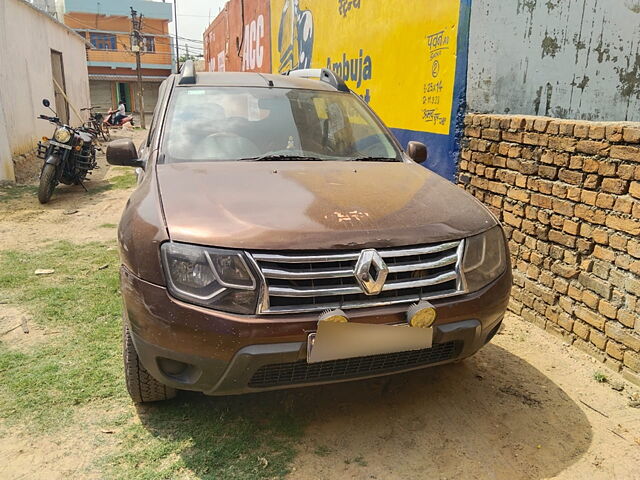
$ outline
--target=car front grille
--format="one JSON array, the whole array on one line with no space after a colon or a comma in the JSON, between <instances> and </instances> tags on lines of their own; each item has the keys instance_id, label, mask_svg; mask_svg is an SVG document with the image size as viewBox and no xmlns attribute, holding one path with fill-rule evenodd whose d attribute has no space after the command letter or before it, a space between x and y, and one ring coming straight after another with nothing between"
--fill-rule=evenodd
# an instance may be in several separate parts
<instances>
[{"instance_id":1,"label":"car front grille","mask_svg":"<svg viewBox=\"0 0 640 480\"><path fill-rule=\"evenodd\" d=\"M262 388L318 382L361 377L409 369L454 359L459 356L464 343L460 341L452 341L447 343L435 344L430 348L419 350L400 352L320 362L310 364L305 361L266 365L259 368L249 381L249 387L256 388Z\"/></svg>"},{"instance_id":2,"label":"car front grille","mask_svg":"<svg viewBox=\"0 0 640 480\"><path fill-rule=\"evenodd\" d=\"M251 254L264 278L265 293L258 312L272 314L319 311L336 308L352 309L415 302L422 299L440 298L462 293L462 280L459 272L464 242L460 240L424 246L377 250L387 266L389 272L381 292L375 295L366 295L354 275L354 268L360 256L361 251L296 253L261 253L255 252Z\"/></svg>"}]
</instances>

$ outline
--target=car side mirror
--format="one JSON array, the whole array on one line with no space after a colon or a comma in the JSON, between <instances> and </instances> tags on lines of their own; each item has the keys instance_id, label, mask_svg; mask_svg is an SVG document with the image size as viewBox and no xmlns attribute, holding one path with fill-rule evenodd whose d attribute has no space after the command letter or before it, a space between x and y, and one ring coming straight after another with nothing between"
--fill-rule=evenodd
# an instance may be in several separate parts
<instances>
[{"instance_id":1,"label":"car side mirror","mask_svg":"<svg viewBox=\"0 0 640 480\"><path fill-rule=\"evenodd\" d=\"M120 139L110 142L108 145L106 154L107 162L112 165L144 168L144 161L139 159L135 145L131 139Z\"/></svg>"},{"instance_id":2,"label":"car side mirror","mask_svg":"<svg viewBox=\"0 0 640 480\"><path fill-rule=\"evenodd\" d=\"M46 98L42 100L42 103L44 107L48 108L50 105L50 101Z\"/></svg>"},{"instance_id":3,"label":"car side mirror","mask_svg":"<svg viewBox=\"0 0 640 480\"><path fill-rule=\"evenodd\" d=\"M428 158L428 154L426 145L420 142L414 141L410 141L407 146L407 153L409 157L417 163L421 164L425 162Z\"/></svg>"}]
</instances>

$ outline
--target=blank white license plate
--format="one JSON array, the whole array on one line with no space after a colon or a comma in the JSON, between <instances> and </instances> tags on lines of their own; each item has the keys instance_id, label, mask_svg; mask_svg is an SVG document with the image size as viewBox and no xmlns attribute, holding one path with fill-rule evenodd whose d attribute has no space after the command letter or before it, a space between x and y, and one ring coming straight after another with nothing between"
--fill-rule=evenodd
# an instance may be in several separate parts
<instances>
[{"instance_id":1,"label":"blank white license plate","mask_svg":"<svg viewBox=\"0 0 640 480\"><path fill-rule=\"evenodd\" d=\"M61 148L67 149L71 149L73 148L69 145L64 144L51 140L49 140L49 144L60 147Z\"/></svg>"},{"instance_id":2,"label":"blank white license plate","mask_svg":"<svg viewBox=\"0 0 640 480\"><path fill-rule=\"evenodd\" d=\"M427 328L416 328L407 326L377 325L347 322L341 323L320 321L317 332L309 334L307 346L307 363L315 363L324 361L423 349L432 347L433 337L433 327Z\"/></svg>"}]
</instances>

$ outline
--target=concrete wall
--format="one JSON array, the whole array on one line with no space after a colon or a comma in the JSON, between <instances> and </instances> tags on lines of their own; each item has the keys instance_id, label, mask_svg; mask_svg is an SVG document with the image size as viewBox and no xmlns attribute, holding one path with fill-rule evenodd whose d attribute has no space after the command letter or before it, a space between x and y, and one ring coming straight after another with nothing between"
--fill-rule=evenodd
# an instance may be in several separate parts
<instances>
[{"instance_id":1,"label":"concrete wall","mask_svg":"<svg viewBox=\"0 0 640 480\"><path fill-rule=\"evenodd\" d=\"M640 0L472 0L467 100L470 110L479 112L542 115L564 118L613 121L640 121Z\"/></svg>"},{"instance_id":2,"label":"concrete wall","mask_svg":"<svg viewBox=\"0 0 640 480\"><path fill-rule=\"evenodd\" d=\"M502 222L509 241L514 277L510 309L525 319L561 337L567 342L589 353L640 386L640 124L612 122L602 123L534 117L471 114L466 117L465 139L460 161L460 180L469 192L485 203Z\"/></svg>"},{"instance_id":3,"label":"concrete wall","mask_svg":"<svg viewBox=\"0 0 640 480\"><path fill-rule=\"evenodd\" d=\"M43 98L54 99L51 63L51 49L62 52L67 94L72 104L78 109L90 104L85 44L83 39L66 27L22 0L1 0L0 5L0 102L0 180L14 180L12 156L31 152L40 137L52 134L52 125L35 117L48 111L40 104ZM71 124L78 125L82 121L71 111Z\"/></svg>"}]
</instances>

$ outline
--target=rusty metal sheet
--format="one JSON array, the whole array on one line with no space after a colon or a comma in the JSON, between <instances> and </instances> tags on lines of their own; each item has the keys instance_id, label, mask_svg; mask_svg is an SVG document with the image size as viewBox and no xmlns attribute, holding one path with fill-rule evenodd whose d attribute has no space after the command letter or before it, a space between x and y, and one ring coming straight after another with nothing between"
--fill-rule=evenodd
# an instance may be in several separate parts
<instances>
[{"instance_id":1,"label":"rusty metal sheet","mask_svg":"<svg viewBox=\"0 0 640 480\"><path fill-rule=\"evenodd\" d=\"M230 0L218 16L204 33L205 53L205 62L207 71L238 71L271 72L271 47L270 20L269 3L262 0Z\"/></svg>"}]
</instances>

